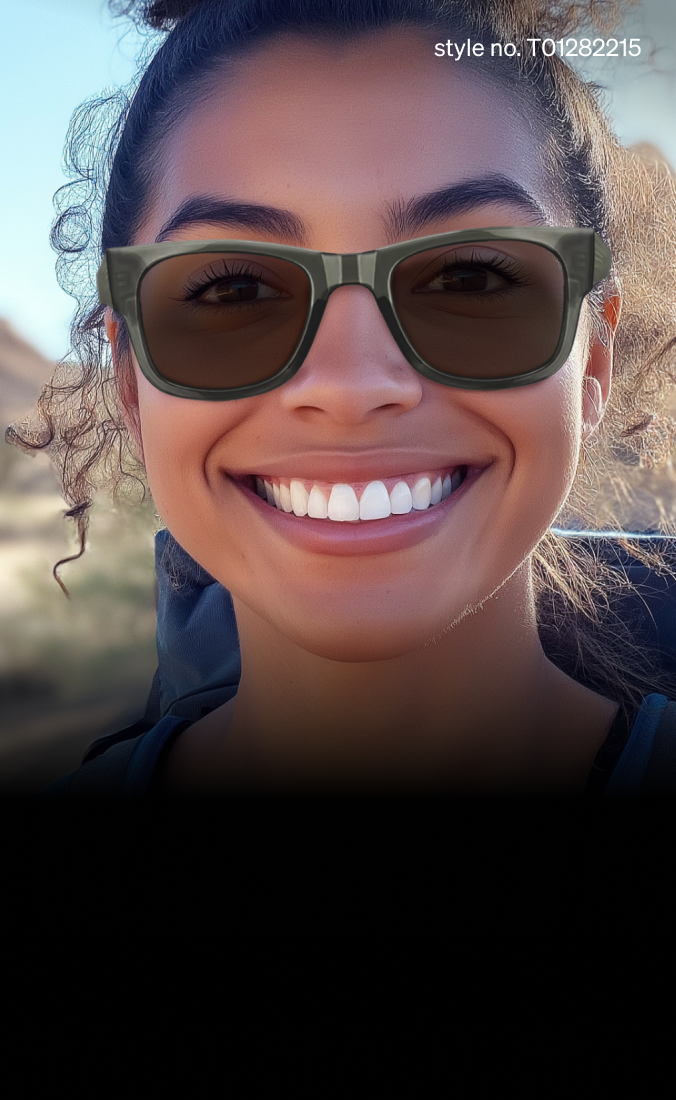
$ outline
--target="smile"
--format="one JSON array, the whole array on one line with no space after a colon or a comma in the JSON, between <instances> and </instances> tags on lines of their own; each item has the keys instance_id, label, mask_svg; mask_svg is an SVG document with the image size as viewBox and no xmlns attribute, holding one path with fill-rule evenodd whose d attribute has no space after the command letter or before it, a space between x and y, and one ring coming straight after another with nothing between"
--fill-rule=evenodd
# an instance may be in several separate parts
<instances>
[{"instance_id":1,"label":"smile","mask_svg":"<svg viewBox=\"0 0 676 1100\"><path fill-rule=\"evenodd\" d=\"M306 553L337 556L374 555L407 550L444 532L449 519L493 463L456 464L441 469L420 469L412 474L380 478L372 477L377 469L363 480L347 476L335 481L266 474L227 475L227 481L240 492L275 535Z\"/></svg>"},{"instance_id":2,"label":"smile","mask_svg":"<svg viewBox=\"0 0 676 1100\"><path fill-rule=\"evenodd\" d=\"M452 468L355 483L314 481L254 476L257 495L274 509L300 517L353 523L386 519L391 516L406 515L413 511L425 511L446 499L461 486L467 474L467 465Z\"/></svg>"}]
</instances>

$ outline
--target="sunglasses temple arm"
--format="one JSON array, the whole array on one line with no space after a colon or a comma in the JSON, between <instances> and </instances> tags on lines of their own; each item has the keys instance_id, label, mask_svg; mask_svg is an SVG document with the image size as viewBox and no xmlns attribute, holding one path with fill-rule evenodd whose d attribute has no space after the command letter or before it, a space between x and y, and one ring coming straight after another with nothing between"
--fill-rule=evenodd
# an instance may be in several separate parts
<instances>
[{"instance_id":1,"label":"sunglasses temple arm","mask_svg":"<svg viewBox=\"0 0 676 1100\"><path fill-rule=\"evenodd\" d=\"M97 273L97 287L99 300L100 304L113 307L112 297L109 278L107 257L105 255Z\"/></svg>"},{"instance_id":2,"label":"sunglasses temple arm","mask_svg":"<svg viewBox=\"0 0 676 1100\"><path fill-rule=\"evenodd\" d=\"M599 235L594 233L594 260L592 280L592 287L603 281L610 273L612 266L612 255L610 251Z\"/></svg>"}]
</instances>

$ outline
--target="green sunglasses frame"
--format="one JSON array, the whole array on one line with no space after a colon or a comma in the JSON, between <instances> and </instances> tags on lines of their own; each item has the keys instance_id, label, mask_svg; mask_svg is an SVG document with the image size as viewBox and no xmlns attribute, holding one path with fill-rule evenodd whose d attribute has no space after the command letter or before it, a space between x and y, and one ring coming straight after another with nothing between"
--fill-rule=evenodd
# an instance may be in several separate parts
<instances>
[{"instance_id":1,"label":"green sunglasses frame","mask_svg":"<svg viewBox=\"0 0 676 1100\"><path fill-rule=\"evenodd\" d=\"M521 227L481 228L422 237L366 252L345 254L323 253L294 246L232 239L176 241L108 249L98 272L97 283L100 303L111 307L124 319L138 363L148 381L163 392L180 397L204 400L233 400L265 393L283 384L296 373L309 353L331 293L340 286L359 285L371 290L389 330L408 363L424 377L449 387L476 390L492 390L527 385L549 378L564 364L572 349L584 297L611 273L612 253L594 230L583 228ZM564 271L564 312L558 344L552 359L540 367L522 375L499 378L472 378L445 374L427 363L411 344L399 320L392 294L392 275L399 262L428 249L478 240L533 243L543 246L557 257ZM166 379L153 364L143 330L139 290L144 276L154 265L173 256L229 251L274 257L292 262L305 272L310 282L310 301L305 325L295 352L273 377L250 385L219 389L207 389L179 384Z\"/></svg>"}]
</instances>

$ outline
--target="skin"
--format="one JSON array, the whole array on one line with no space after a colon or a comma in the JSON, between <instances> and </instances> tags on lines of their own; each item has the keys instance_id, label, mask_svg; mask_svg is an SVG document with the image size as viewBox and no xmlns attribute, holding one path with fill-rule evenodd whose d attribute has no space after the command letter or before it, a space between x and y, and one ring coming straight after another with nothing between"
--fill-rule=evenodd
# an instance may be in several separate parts
<instances>
[{"instance_id":1,"label":"skin","mask_svg":"<svg viewBox=\"0 0 676 1100\"><path fill-rule=\"evenodd\" d=\"M233 593L242 649L242 679L237 698L191 727L175 744L161 779L166 792L209 791L234 785L439 784L473 792L580 791L618 704L575 683L545 658L537 633L529 555L564 503L575 477L581 442L597 426L610 390L612 351L581 325L572 357L552 378L526 387L482 392L448 388L423 378L404 360L367 289L346 286L333 293L308 358L293 379L268 394L231 402L192 401L164 394L147 382L134 359L133 381L125 389L128 424L142 455L157 508L179 543ZM135 240L150 243L181 202L198 192L289 209L306 224L305 246L328 252L358 252L390 244L382 214L388 205L488 171L509 175L539 200L551 225L572 224L541 175L536 136L502 91L486 86L466 67L433 59L431 43L414 32L396 31L352 42L340 52L300 39L277 40L240 62L168 139L163 150L162 185ZM387 455L392 475L452 461L459 453L486 467L479 480L427 539L396 552L343 555L302 550L282 539L226 475L264 472L338 481L349 462ZM419 235L480 226L544 224L518 207L503 201L428 225ZM172 234L177 239L225 237L284 240L237 226L197 225ZM604 308L611 332L618 321L619 301L611 297ZM115 352L116 321L109 313L108 332Z\"/></svg>"}]
</instances>

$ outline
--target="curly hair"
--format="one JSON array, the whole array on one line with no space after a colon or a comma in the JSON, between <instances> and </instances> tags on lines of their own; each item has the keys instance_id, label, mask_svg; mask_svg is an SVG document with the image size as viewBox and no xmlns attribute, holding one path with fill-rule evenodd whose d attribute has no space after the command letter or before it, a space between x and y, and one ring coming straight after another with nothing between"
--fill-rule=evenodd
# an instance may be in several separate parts
<instances>
[{"instance_id":1,"label":"curly hair","mask_svg":"<svg viewBox=\"0 0 676 1100\"><path fill-rule=\"evenodd\" d=\"M558 56L533 55L525 46L527 37L558 39L590 25L608 33L638 0L592 0L576 3L541 0L197 0L110 0L111 8L152 32L133 88L88 101L74 114L67 140L66 161L72 180L56 195L57 217L52 233L60 284L78 299L70 352L40 396L37 420L9 426L7 439L26 450L47 449L59 470L69 515L76 520L81 548L62 563L83 554L88 515L95 492L102 487L135 500L148 491L143 468L121 413L132 404L135 383L128 353L114 368L104 330L104 309L95 298L94 273L106 248L130 244L156 188L163 136L209 87L209 79L230 57L275 34L292 30L312 36L350 36L389 26L410 26L524 44L520 54L495 65L477 58L474 71L507 87L537 125L541 155L575 224L594 228L610 245L614 261L610 278L588 297L591 321L602 338L610 338L600 307L610 290L620 291L623 305L616 337L611 395L598 430L582 444L577 474L565 508L579 523L592 527L599 483L611 483L618 505L632 494L626 471L631 467L654 469L669 463L676 435L676 421L668 415L676 362L676 182L666 165L622 147L605 117L599 87L586 81ZM531 561L540 636L547 657L574 678L620 702L627 716L648 690L674 694L674 684L656 670L655 657L639 647L612 605L632 588L627 573L612 568L584 539L565 537L550 529L532 552ZM627 539L619 545L651 569L674 576L664 550ZM663 511L659 533L672 534L676 527ZM121 317L122 350L130 347ZM607 518L612 526L620 525L612 507Z\"/></svg>"}]
</instances>

